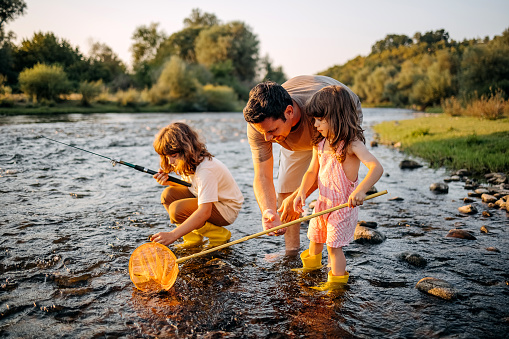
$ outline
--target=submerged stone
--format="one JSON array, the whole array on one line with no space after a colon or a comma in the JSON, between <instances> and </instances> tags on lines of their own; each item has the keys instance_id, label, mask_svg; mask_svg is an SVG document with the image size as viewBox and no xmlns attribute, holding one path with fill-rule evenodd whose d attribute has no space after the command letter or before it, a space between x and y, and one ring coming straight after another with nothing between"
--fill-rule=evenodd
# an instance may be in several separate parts
<instances>
[{"instance_id":1,"label":"submerged stone","mask_svg":"<svg viewBox=\"0 0 509 339\"><path fill-rule=\"evenodd\" d=\"M436 296L445 300L451 300L457 298L457 291L453 288L451 284L444 280L430 277L427 277L422 279L416 284L416 288L421 291L432 295Z\"/></svg>"},{"instance_id":2,"label":"submerged stone","mask_svg":"<svg viewBox=\"0 0 509 339\"><path fill-rule=\"evenodd\" d=\"M402 169L413 169L423 167L423 166L415 161L411 160L404 160L400 162L399 167Z\"/></svg>"},{"instance_id":3,"label":"submerged stone","mask_svg":"<svg viewBox=\"0 0 509 339\"><path fill-rule=\"evenodd\" d=\"M374 244L378 244L383 242L386 238L384 235L376 230L362 226L357 225L354 235L354 241L358 243L364 244L365 243Z\"/></svg>"},{"instance_id":4,"label":"submerged stone","mask_svg":"<svg viewBox=\"0 0 509 339\"><path fill-rule=\"evenodd\" d=\"M427 264L427 260L420 255L415 253L404 252L398 255L398 259L407 263L413 266L421 268L426 266Z\"/></svg>"},{"instance_id":5,"label":"submerged stone","mask_svg":"<svg viewBox=\"0 0 509 339\"><path fill-rule=\"evenodd\" d=\"M430 190L431 191L437 193L448 193L449 187L446 183L432 183L429 188Z\"/></svg>"},{"instance_id":6,"label":"submerged stone","mask_svg":"<svg viewBox=\"0 0 509 339\"><path fill-rule=\"evenodd\" d=\"M469 232L465 230L459 229L453 229L449 231L449 233L445 236L448 237L457 238L469 240L476 240L476 237L474 236Z\"/></svg>"}]
</instances>

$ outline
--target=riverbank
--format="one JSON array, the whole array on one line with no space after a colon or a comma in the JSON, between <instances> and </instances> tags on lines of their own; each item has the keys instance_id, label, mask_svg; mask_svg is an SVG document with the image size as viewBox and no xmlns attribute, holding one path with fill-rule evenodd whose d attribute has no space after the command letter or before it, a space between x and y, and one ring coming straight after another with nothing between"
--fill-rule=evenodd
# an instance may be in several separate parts
<instances>
[{"instance_id":1,"label":"riverbank","mask_svg":"<svg viewBox=\"0 0 509 339\"><path fill-rule=\"evenodd\" d=\"M453 170L465 169L477 175L482 175L493 172L509 173L509 158L506 153L509 148L509 119L487 120L471 117L453 117L442 114L433 114L423 117L409 120L391 121L383 122L374 126L375 136L375 141L399 148L404 152L424 159L429 162L430 166L435 168L442 167Z\"/></svg>"}]
</instances>

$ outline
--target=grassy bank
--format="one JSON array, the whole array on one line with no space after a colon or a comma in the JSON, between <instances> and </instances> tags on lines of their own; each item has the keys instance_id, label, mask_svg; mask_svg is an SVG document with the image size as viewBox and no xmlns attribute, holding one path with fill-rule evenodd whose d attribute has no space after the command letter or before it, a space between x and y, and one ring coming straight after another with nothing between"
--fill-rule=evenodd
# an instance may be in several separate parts
<instances>
[{"instance_id":1,"label":"grassy bank","mask_svg":"<svg viewBox=\"0 0 509 339\"><path fill-rule=\"evenodd\" d=\"M445 167L451 169L458 169L465 168L475 173L482 174L492 172L500 172L509 173L509 118L494 120L483 120L471 117L453 117L442 114L409 120L384 122L375 126L374 128L380 143L389 144L401 143L401 149L405 152L422 158L428 161L432 167Z\"/></svg>"}]
</instances>

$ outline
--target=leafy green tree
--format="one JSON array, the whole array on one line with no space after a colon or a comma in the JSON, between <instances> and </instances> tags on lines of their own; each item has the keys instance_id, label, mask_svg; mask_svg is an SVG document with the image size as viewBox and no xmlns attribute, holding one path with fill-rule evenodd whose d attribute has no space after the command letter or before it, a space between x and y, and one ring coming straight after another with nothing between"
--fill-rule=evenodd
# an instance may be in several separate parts
<instances>
[{"instance_id":1,"label":"leafy green tree","mask_svg":"<svg viewBox=\"0 0 509 339\"><path fill-rule=\"evenodd\" d=\"M405 35L389 34L382 40L377 41L372 47L372 53L379 53L403 46L407 47L413 44L413 42L411 38Z\"/></svg>"},{"instance_id":2,"label":"leafy green tree","mask_svg":"<svg viewBox=\"0 0 509 339\"><path fill-rule=\"evenodd\" d=\"M208 27L218 25L220 25L220 21L215 14L209 13L202 13L200 9L196 8L192 10L192 11L189 17L184 19L183 23L185 28Z\"/></svg>"},{"instance_id":3,"label":"leafy green tree","mask_svg":"<svg viewBox=\"0 0 509 339\"><path fill-rule=\"evenodd\" d=\"M155 104L159 104L170 103L172 109L182 111L195 111L204 108L204 98L202 92L202 87L198 80L192 76L192 71L188 64L176 56L173 56L166 64L157 82L150 90L149 94L151 102Z\"/></svg>"},{"instance_id":4,"label":"leafy green tree","mask_svg":"<svg viewBox=\"0 0 509 339\"><path fill-rule=\"evenodd\" d=\"M506 29L501 36L495 38L490 42L486 44L479 44L468 47L465 52L461 61L460 94L464 97L488 95L497 89L501 89L507 98L509 95L509 29Z\"/></svg>"},{"instance_id":5,"label":"leafy green tree","mask_svg":"<svg viewBox=\"0 0 509 339\"><path fill-rule=\"evenodd\" d=\"M231 60L233 68L233 75L242 82L252 82L256 74L256 70L258 59L258 41L256 35L251 32L250 28L243 23L237 21L223 25L215 26L202 30L196 41L195 49L197 61L202 64L208 67Z\"/></svg>"},{"instance_id":6,"label":"leafy green tree","mask_svg":"<svg viewBox=\"0 0 509 339\"><path fill-rule=\"evenodd\" d=\"M160 45L166 38L164 31L158 31L159 23L152 23L148 26L141 26L137 27L131 38L134 42L130 49L132 53L133 60L133 64L136 68L136 66L143 62L148 62L152 60L155 56Z\"/></svg>"},{"instance_id":7,"label":"leafy green tree","mask_svg":"<svg viewBox=\"0 0 509 339\"><path fill-rule=\"evenodd\" d=\"M91 82L86 81L81 83L80 84L79 88L79 92L82 96L81 103L84 106L89 106L92 101L93 100L100 95L103 89L103 84L102 80L97 80L99 81Z\"/></svg>"},{"instance_id":8,"label":"leafy green tree","mask_svg":"<svg viewBox=\"0 0 509 339\"><path fill-rule=\"evenodd\" d=\"M285 74L284 73L282 66L275 67L272 65L272 61L268 55L267 55L261 59L261 68L262 74L264 74L262 81L269 81L267 80L273 81L279 84L280 84L284 83L287 79Z\"/></svg>"},{"instance_id":9,"label":"leafy green tree","mask_svg":"<svg viewBox=\"0 0 509 339\"><path fill-rule=\"evenodd\" d=\"M52 100L58 100L60 94L65 94L69 92L70 88L69 84L67 80L67 75L61 66L53 65L37 64L32 68L26 69L20 73L19 78L20 87L23 92L32 98L33 102L43 99Z\"/></svg>"},{"instance_id":10,"label":"leafy green tree","mask_svg":"<svg viewBox=\"0 0 509 339\"><path fill-rule=\"evenodd\" d=\"M229 87L225 86L217 86L210 84L203 86L203 92L206 102L207 111L216 111L231 112L236 109L237 95L233 89Z\"/></svg>"},{"instance_id":11,"label":"leafy green tree","mask_svg":"<svg viewBox=\"0 0 509 339\"><path fill-rule=\"evenodd\" d=\"M126 89L132 85L132 81L128 81L126 84L118 85L121 83L120 79L122 79L126 76L126 67L116 54L108 45L97 42L92 44L89 54L90 54L89 60L90 66L89 73L87 80L93 81L102 80L106 83L112 85L113 81L115 84L113 90ZM131 80L128 76L127 79Z\"/></svg>"},{"instance_id":12,"label":"leafy green tree","mask_svg":"<svg viewBox=\"0 0 509 339\"><path fill-rule=\"evenodd\" d=\"M65 70L68 75L70 80L77 82L81 80L82 73L81 70L86 67L86 62L82 54L78 48L73 48L69 42L63 39L59 39L52 33L45 33L39 32L34 34L32 40L23 40L20 46L16 49L14 57L15 61L14 71L20 72L27 68L31 68L38 63L47 65L58 64Z\"/></svg>"},{"instance_id":13,"label":"leafy green tree","mask_svg":"<svg viewBox=\"0 0 509 339\"><path fill-rule=\"evenodd\" d=\"M0 37L3 37L3 30L4 24L24 14L27 6L24 0L0 0Z\"/></svg>"}]
</instances>

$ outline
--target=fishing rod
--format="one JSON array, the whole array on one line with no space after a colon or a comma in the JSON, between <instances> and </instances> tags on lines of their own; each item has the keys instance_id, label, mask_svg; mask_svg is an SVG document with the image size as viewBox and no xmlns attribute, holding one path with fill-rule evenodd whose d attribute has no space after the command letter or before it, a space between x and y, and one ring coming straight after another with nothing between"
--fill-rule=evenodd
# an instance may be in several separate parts
<instances>
[{"instance_id":1,"label":"fishing rod","mask_svg":"<svg viewBox=\"0 0 509 339\"><path fill-rule=\"evenodd\" d=\"M132 164L121 160L116 160L103 155L86 150L72 145L55 140L41 135L40 137L50 140L54 142L62 144L91 154L110 160L110 161L114 167L117 164L121 164L139 171L147 173L151 175L157 174L158 172L141 166ZM169 175L167 180L184 186L190 187L192 184Z\"/></svg>"}]
</instances>

